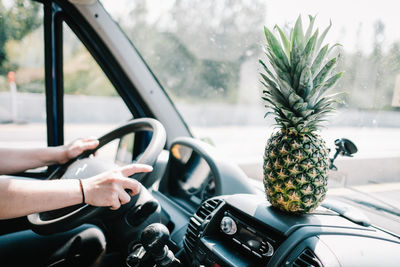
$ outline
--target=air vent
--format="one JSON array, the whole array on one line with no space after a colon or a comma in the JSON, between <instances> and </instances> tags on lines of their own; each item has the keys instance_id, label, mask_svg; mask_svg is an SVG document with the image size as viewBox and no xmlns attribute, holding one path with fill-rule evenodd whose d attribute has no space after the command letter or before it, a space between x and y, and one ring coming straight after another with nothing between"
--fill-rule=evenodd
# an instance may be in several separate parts
<instances>
[{"instance_id":1,"label":"air vent","mask_svg":"<svg viewBox=\"0 0 400 267\"><path fill-rule=\"evenodd\" d=\"M218 206L221 202L221 200L217 199L212 199L203 203L201 207L198 210L195 215L201 222L205 220L207 216L213 212Z\"/></svg>"},{"instance_id":2,"label":"air vent","mask_svg":"<svg viewBox=\"0 0 400 267\"><path fill-rule=\"evenodd\" d=\"M323 267L322 263L320 261L313 251L307 248L298 256L298 257L293 263L292 267Z\"/></svg>"},{"instance_id":3,"label":"air vent","mask_svg":"<svg viewBox=\"0 0 400 267\"><path fill-rule=\"evenodd\" d=\"M200 229L204 221L207 217L209 215L221 204L222 200L218 199L211 199L206 201L202 204L202 205L197 211L194 216L190 218L190 220L185 237L184 243L188 253L192 253L198 237Z\"/></svg>"}]
</instances>

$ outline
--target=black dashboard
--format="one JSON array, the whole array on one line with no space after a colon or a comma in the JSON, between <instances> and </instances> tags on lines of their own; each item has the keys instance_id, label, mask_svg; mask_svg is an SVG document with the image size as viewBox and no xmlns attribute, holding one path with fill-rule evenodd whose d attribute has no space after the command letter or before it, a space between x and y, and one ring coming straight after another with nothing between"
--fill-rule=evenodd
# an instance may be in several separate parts
<instances>
[{"instance_id":1,"label":"black dashboard","mask_svg":"<svg viewBox=\"0 0 400 267\"><path fill-rule=\"evenodd\" d=\"M373 227L360 225L349 220L332 211L322 207L313 213L301 216L285 214L272 208L265 199L257 196L244 194L217 197L206 201L190 219L184 241L185 250L192 265L197 266L203 265L208 266L398 266L400 258L400 239Z\"/></svg>"},{"instance_id":2,"label":"black dashboard","mask_svg":"<svg viewBox=\"0 0 400 267\"><path fill-rule=\"evenodd\" d=\"M238 168L218 158L210 146L200 141L188 138L183 138L174 142L171 147L165 174L160 183L158 191L153 191L153 195L160 203L171 231L171 245L184 261L186 266L361 266L397 266L400 261L400 237L369 224L361 218L348 216L349 214L341 212L341 203L325 201L325 207L320 207L311 214L301 215L286 214L271 207L262 192L249 185L247 176Z\"/></svg>"}]
</instances>

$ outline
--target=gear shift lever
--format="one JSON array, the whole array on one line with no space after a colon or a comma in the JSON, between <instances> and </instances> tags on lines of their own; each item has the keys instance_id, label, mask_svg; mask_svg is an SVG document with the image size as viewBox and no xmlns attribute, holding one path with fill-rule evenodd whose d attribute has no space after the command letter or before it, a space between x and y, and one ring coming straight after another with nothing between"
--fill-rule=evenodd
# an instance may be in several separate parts
<instances>
[{"instance_id":1,"label":"gear shift lever","mask_svg":"<svg viewBox=\"0 0 400 267\"><path fill-rule=\"evenodd\" d=\"M157 266L180 266L180 262L169 249L167 245L169 238L169 232L166 226L162 224L158 223L153 223L144 229L141 235L141 242L147 253L153 256Z\"/></svg>"}]
</instances>

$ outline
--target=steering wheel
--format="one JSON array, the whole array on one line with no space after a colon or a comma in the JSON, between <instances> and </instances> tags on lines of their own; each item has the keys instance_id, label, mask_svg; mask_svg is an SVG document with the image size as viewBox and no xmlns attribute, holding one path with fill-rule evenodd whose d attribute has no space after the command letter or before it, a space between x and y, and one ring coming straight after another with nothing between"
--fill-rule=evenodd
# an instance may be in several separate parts
<instances>
[{"instance_id":1,"label":"steering wheel","mask_svg":"<svg viewBox=\"0 0 400 267\"><path fill-rule=\"evenodd\" d=\"M99 149L114 140L130 133L142 131L152 131L152 136L150 142L146 149L139 157L135 163L154 165L166 142L166 133L164 127L159 121L149 118L139 118L131 121L99 138L99 144L95 149L86 151L76 158L58 167L48 178L49 180L86 178L106 170L104 167L104 162L100 163L93 157L88 157ZM40 234L45 235L68 230L76 227L88 221L105 213L121 213L134 205L140 195L140 191L138 194L132 197L130 202L122 206L116 211L112 211L108 208L104 207L96 207L85 204L80 204L55 210L32 214L26 217L31 225L32 230ZM84 175L74 170L90 169L90 166L94 166L98 173L87 173ZM147 173L140 173L130 177L136 179L141 182ZM108 164L108 169L112 165Z\"/></svg>"}]
</instances>

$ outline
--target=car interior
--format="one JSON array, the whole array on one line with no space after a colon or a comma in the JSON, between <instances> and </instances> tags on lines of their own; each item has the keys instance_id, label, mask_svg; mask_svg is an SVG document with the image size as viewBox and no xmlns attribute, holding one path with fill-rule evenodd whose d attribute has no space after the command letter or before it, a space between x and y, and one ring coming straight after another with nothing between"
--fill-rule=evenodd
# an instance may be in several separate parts
<instances>
[{"instance_id":1,"label":"car interior","mask_svg":"<svg viewBox=\"0 0 400 267\"><path fill-rule=\"evenodd\" d=\"M15 178L42 179L73 179L90 177L111 168L137 162L151 165L154 169L151 173L131 176L143 184L140 193L132 197L131 201L116 211L82 204L57 210L33 214L26 217L0 221L1 234L13 233L24 229L31 229L36 233L46 236L72 229L86 223L94 224L104 232L107 240L107 255L117 254L123 266L340 266L396 266L400 261L400 239L399 235L373 223L353 205L339 198L329 197L312 214L294 215L274 209L266 199L262 184L253 180L235 163L225 159L211 142L195 138L179 111L137 49L98 0L36 0L43 10L45 97L47 146L62 145L65 141L64 104L66 100L63 84L64 71L63 58L63 25L67 25L76 37L81 41L109 80L129 114L127 120L117 127L99 135L99 146L62 165L11 175ZM356 146L348 139L340 139L336 144L337 152L330 164L337 156L350 155L358 151ZM92 155L107 149L113 151L114 158L106 160ZM99 133L87 132L88 136Z\"/></svg>"}]
</instances>

